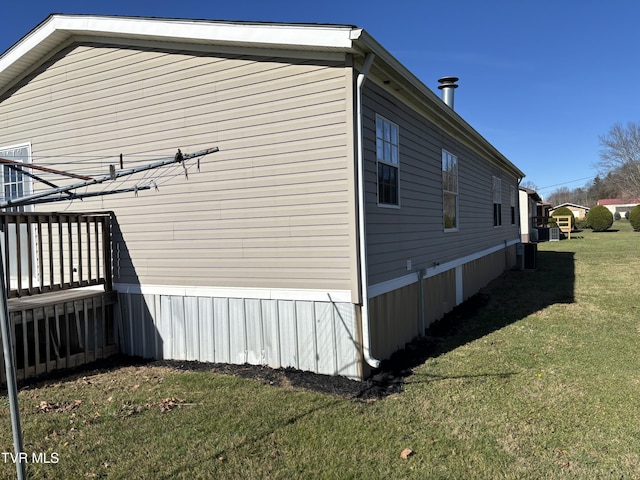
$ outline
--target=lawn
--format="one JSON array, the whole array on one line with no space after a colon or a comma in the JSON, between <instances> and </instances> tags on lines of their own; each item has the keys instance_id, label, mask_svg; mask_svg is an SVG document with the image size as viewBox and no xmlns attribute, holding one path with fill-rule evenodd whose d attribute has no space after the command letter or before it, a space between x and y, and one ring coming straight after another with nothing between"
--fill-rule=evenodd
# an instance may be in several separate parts
<instances>
[{"instance_id":1,"label":"lawn","mask_svg":"<svg viewBox=\"0 0 640 480\"><path fill-rule=\"evenodd\" d=\"M95 478L124 479L249 479L253 478L476 479L640 478L640 318L637 297L639 285L636 262L640 256L640 236L624 221L614 223L615 232L595 233L585 230L568 240L539 244L537 271L510 271L490 286L488 301L459 325L454 332L428 343L434 351L406 378L402 392L368 402L205 371L186 372L159 365L132 365L109 371L91 371L22 388L19 394L26 453L40 455L41 462L28 464L29 478L72 479ZM13 452L7 397L2 395L0 407L0 447L5 452ZM6 454L0 464L0 477L15 478L15 467ZM400 456L406 448L412 452L406 459Z\"/></svg>"}]
</instances>

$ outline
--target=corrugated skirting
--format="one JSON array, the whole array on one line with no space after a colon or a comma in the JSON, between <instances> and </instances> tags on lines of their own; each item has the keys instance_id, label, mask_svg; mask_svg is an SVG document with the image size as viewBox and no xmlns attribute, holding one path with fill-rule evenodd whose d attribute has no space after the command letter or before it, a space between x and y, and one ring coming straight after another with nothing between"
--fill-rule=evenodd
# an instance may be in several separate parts
<instances>
[{"instance_id":1,"label":"corrugated skirting","mask_svg":"<svg viewBox=\"0 0 640 480\"><path fill-rule=\"evenodd\" d=\"M122 353L157 359L188 360L219 363L265 365L275 368L288 367L325 374L359 379L359 348L355 307L352 303L239 298L221 298L178 296L154 294L119 293L118 339Z\"/></svg>"}]
</instances>

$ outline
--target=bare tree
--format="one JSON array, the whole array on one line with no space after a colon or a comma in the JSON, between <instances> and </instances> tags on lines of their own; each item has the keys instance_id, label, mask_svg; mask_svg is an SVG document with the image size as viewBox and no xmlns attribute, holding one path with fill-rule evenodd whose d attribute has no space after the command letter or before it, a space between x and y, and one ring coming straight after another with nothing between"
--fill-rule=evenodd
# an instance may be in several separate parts
<instances>
[{"instance_id":1,"label":"bare tree","mask_svg":"<svg viewBox=\"0 0 640 480\"><path fill-rule=\"evenodd\" d=\"M572 192L569 188L565 187L560 187L544 198L546 201L555 206L564 203L577 203L573 201L573 196Z\"/></svg>"},{"instance_id":2,"label":"bare tree","mask_svg":"<svg viewBox=\"0 0 640 480\"><path fill-rule=\"evenodd\" d=\"M640 123L629 122L625 125L618 123L613 126L607 134L599 137L600 143L603 148L600 152L600 161L597 165L601 172L614 183L623 196L633 197L640 196Z\"/></svg>"},{"instance_id":3,"label":"bare tree","mask_svg":"<svg viewBox=\"0 0 640 480\"><path fill-rule=\"evenodd\" d=\"M525 180L520 183L520 187L527 188L531 190L536 191L539 189L539 186L533 182L529 180Z\"/></svg>"}]
</instances>

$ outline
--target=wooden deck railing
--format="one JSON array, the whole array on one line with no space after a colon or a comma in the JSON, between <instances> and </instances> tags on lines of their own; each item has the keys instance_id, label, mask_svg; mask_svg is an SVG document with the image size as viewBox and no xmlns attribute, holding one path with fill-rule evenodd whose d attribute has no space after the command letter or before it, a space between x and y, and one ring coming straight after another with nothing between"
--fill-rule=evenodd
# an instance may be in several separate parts
<instances>
[{"instance_id":1,"label":"wooden deck railing","mask_svg":"<svg viewBox=\"0 0 640 480\"><path fill-rule=\"evenodd\" d=\"M572 215L559 215L554 217L555 218L557 227L559 228L561 232L568 236L568 239L571 239L571 236L573 217Z\"/></svg>"},{"instance_id":2,"label":"wooden deck railing","mask_svg":"<svg viewBox=\"0 0 640 480\"><path fill-rule=\"evenodd\" d=\"M550 226L550 216L536 216L532 217L532 225L530 225L534 228L546 228Z\"/></svg>"},{"instance_id":3,"label":"wooden deck railing","mask_svg":"<svg viewBox=\"0 0 640 480\"><path fill-rule=\"evenodd\" d=\"M81 214L77 213L0 213L0 243L5 270L9 312L18 380L62 368L68 368L108 356L118 351L114 331L113 306L118 297L112 287L111 226L112 217L110 213ZM0 367L0 385L6 382L4 369Z\"/></svg>"},{"instance_id":4,"label":"wooden deck railing","mask_svg":"<svg viewBox=\"0 0 640 480\"><path fill-rule=\"evenodd\" d=\"M105 292L112 290L111 237L111 213L80 214L76 213L1 213L0 218L1 240L4 259L6 282L9 298L94 285L104 285Z\"/></svg>"}]
</instances>

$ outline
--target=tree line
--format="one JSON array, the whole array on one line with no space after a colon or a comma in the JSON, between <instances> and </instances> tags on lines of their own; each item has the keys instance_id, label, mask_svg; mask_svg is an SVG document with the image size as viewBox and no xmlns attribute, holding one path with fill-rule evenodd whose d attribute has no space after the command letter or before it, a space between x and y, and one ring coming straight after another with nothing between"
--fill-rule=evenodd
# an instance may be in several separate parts
<instances>
[{"instance_id":1,"label":"tree line","mask_svg":"<svg viewBox=\"0 0 640 480\"><path fill-rule=\"evenodd\" d=\"M632 198L640 198L640 123L634 122L629 122L625 125L618 123L612 126L608 133L599 137L601 148L599 155L601 160L596 164L599 173L595 178L583 186L575 188L561 187L555 190L545 198L545 201L553 205L564 203L573 203L590 207L597 204L598 199L613 198L627 199Z\"/></svg>"}]
</instances>

